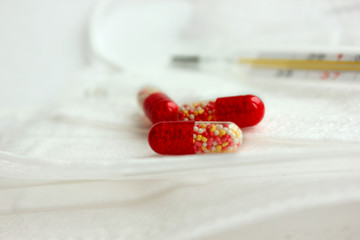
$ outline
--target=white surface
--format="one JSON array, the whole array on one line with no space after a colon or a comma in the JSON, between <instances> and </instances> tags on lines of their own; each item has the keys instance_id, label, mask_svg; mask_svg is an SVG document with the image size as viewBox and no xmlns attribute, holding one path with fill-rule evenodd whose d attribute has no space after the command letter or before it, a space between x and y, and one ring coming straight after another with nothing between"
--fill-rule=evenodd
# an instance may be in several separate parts
<instances>
[{"instance_id":1,"label":"white surface","mask_svg":"<svg viewBox=\"0 0 360 240\"><path fill-rule=\"evenodd\" d=\"M44 0L34 0L30 1L24 0L17 1L3 0L0 4L0 64L1 68L0 75L0 103L1 113L7 112L16 109L32 108L46 101L54 95L63 84L64 80L68 78L83 68L88 65L86 56L88 45L86 28L91 9L95 0L66 1Z\"/></svg>"},{"instance_id":2,"label":"white surface","mask_svg":"<svg viewBox=\"0 0 360 240\"><path fill-rule=\"evenodd\" d=\"M183 171L194 171L195 176L203 168L238 167L247 162L269 165L268 174L274 174L280 169L284 172L292 172L295 160L287 166L277 167L280 158L284 159L291 158L296 154L307 155L297 163L297 170L301 172L350 170L360 168L355 157L345 166L345 162L333 159L334 155L340 157L353 152L360 154L359 105L354 103L359 102L360 87L349 88L349 83L342 84L317 82L287 82L283 80L273 80L269 84L263 79L245 81L234 77L211 76L204 73L185 72L171 69L155 71L144 76L123 73L118 75L92 72L84 73L82 78L72 81L70 89L63 92L58 100L41 111L35 113L22 121L18 121L15 127L4 130L5 138L1 139L3 167L0 172L4 176L16 178L21 171L21 177L33 178L80 179L116 179L129 177L136 178L159 173L172 176ZM260 124L252 128L244 129L244 143L239 153L226 155L157 156L147 144L147 135L149 127L139 112L136 100L136 93L146 81L150 83L156 82L161 86L179 103L184 103L191 99L252 93L262 97L266 106L266 115ZM209 87L200 92L192 87L194 82L200 86L215 86L222 83L221 89ZM310 157L317 152L316 157L324 161L310 161ZM26 171L30 167L35 167L34 171ZM15 123L14 118L10 118L9 122ZM326 158L329 165L323 165Z\"/></svg>"},{"instance_id":3,"label":"white surface","mask_svg":"<svg viewBox=\"0 0 360 240\"><path fill-rule=\"evenodd\" d=\"M326 1L308 1L298 2L278 1L272 6L260 1L252 3L231 1L234 7L221 9L218 1L212 1L211 5L204 1L155 1L145 20L138 15L137 9L147 13L147 8L134 6L142 1L119 1L113 5L106 1L99 5L107 11L95 16L95 38L91 50L93 67L109 62L126 71L115 74L92 70L74 74L66 84L60 81L67 74L83 65L79 52L84 43L80 40L84 30L79 22L86 22L86 18L78 19L88 2L72 6L74 16L63 24L63 15L55 21L63 27L61 35L57 29L46 37L72 37L68 45L44 47L47 56L36 61L37 66L49 66L50 50L57 46L58 53L54 59L64 70L44 72L32 79L36 94L23 92L27 98L13 100L12 90L27 80L25 73L6 90L9 99L2 103L11 106L27 102L37 103L49 98L51 91L37 89L47 77L54 84L67 85L56 100L38 105L41 109L33 113L18 112L1 118L0 159L0 239L236 239L240 237L250 239L357 239L359 235L359 143L359 86L337 83L268 81L268 79L242 80L244 75L211 75L204 73L166 69L165 60L172 51L206 51L217 46L232 45L220 39L235 39L245 45L264 36L264 42L288 41L293 44L306 43L333 45L352 42L358 36L346 37L349 30L341 27L342 22L331 14L326 22L321 15L327 12L329 6ZM144 84L157 84L178 102L251 92L262 97L265 102L267 111L263 122L255 128L245 129L245 144L239 153L227 155L202 155L174 157L155 155L146 144L146 133L148 128L136 105L136 91ZM265 25L260 21L236 33L234 26L250 17L257 19L260 14L269 24ZM305 15L286 21L282 20L296 10L310 15L306 22L302 21ZM9 1L1 4L7 4L9 12L0 16L13 19L10 10L17 12L18 7ZM63 9L42 3L43 8L38 13L50 15L51 8ZM13 30L3 28L9 42L14 39ZM79 27L77 34L68 33L69 25ZM188 16L190 21L169 17L177 14ZM225 29L216 19L235 24ZM21 51L17 56L31 59L32 54ZM4 72L11 78L15 64ZM296 23L287 36L284 32L291 23ZM24 70L40 74L24 63ZM272 17L271 9L275 15L282 14L281 20ZM32 48L24 41L24 49ZM351 2L344 2L345 7L351 6ZM271 26L284 30L275 31ZM334 21L338 24L333 32Z\"/></svg>"},{"instance_id":4,"label":"white surface","mask_svg":"<svg viewBox=\"0 0 360 240\"><path fill-rule=\"evenodd\" d=\"M358 239L359 233L358 223L359 207L359 174L323 174L287 175L276 177L249 178L168 180L117 181L57 182L25 187L18 186L1 190L0 194L8 197L1 199L0 233L1 239L40 239L78 239L232 239L243 237L249 239L285 239Z\"/></svg>"}]
</instances>

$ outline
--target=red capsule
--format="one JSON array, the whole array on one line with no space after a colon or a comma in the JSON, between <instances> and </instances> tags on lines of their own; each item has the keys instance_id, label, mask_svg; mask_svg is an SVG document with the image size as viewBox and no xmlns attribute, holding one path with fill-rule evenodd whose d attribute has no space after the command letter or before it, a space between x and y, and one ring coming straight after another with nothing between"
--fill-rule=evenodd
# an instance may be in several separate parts
<instances>
[{"instance_id":1,"label":"red capsule","mask_svg":"<svg viewBox=\"0 0 360 240\"><path fill-rule=\"evenodd\" d=\"M256 96L252 95L246 95L242 96L238 96L218 98L216 100L204 101L199 103L187 104L179 108L178 120L214 121L230 121L235 123L241 128L246 127L253 126L260 122L264 116L265 110L264 104L260 98Z\"/></svg>"},{"instance_id":2,"label":"red capsule","mask_svg":"<svg viewBox=\"0 0 360 240\"><path fill-rule=\"evenodd\" d=\"M229 122L206 122L184 121L179 121L177 122L160 122L154 125L150 130L148 137L148 141L151 148L156 152L160 154L179 155L201 153L214 153L233 152L239 149L242 142L242 133L239 127L233 123Z\"/></svg>"},{"instance_id":3,"label":"red capsule","mask_svg":"<svg viewBox=\"0 0 360 240\"><path fill-rule=\"evenodd\" d=\"M152 122L152 123L156 123L162 121L176 121L178 118L178 105L166 95L156 88L143 88L138 94L138 101L140 105L143 109L145 114Z\"/></svg>"}]
</instances>

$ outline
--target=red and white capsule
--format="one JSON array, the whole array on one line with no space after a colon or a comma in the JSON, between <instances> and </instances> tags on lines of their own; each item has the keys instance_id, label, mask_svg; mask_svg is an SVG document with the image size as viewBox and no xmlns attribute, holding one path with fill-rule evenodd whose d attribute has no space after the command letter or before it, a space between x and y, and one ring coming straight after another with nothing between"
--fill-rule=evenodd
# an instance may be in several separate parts
<instances>
[{"instance_id":1,"label":"red and white capsule","mask_svg":"<svg viewBox=\"0 0 360 240\"><path fill-rule=\"evenodd\" d=\"M148 141L151 148L156 152L160 154L177 155L201 153L220 153L237 151L242 143L242 133L240 129L236 124L229 122L206 122L184 121L180 121L176 122L160 122L154 125L150 130L148 137Z\"/></svg>"},{"instance_id":2,"label":"red and white capsule","mask_svg":"<svg viewBox=\"0 0 360 240\"><path fill-rule=\"evenodd\" d=\"M185 121L189 120L194 121L228 121L233 122L241 128L246 127L253 126L260 122L264 116L265 110L264 104L260 98L256 96L252 95L244 95L240 96L236 96L218 98L215 100L205 101L189 104L184 105L179 108L178 119Z\"/></svg>"},{"instance_id":3,"label":"red and white capsule","mask_svg":"<svg viewBox=\"0 0 360 240\"><path fill-rule=\"evenodd\" d=\"M148 87L141 90L138 94L138 102L143 109L146 116L150 119L152 123L156 123L162 121L174 121L178 120L178 110L179 108L177 104L166 95L158 89L154 87Z\"/></svg>"}]
</instances>

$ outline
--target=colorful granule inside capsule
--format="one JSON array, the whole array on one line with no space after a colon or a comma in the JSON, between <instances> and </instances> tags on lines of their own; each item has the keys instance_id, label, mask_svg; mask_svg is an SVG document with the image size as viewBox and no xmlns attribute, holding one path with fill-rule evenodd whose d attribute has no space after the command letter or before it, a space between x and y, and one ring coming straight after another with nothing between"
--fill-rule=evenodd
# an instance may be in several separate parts
<instances>
[{"instance_id":1,"label":"colorful granule inside capsule","mask_svg":"<svg viewBox=\"0 0 360 240\"><path fill-rule=\"evenodd\" d=\"M204 101L202 102L190 104L186 104L179 108L179 117L178 115L179 120L188 121L186 120L199 121L216 121L215 114L215 102L213 101Z\"/></svg>"},{"instance_id":2,"label":"colorful granule inside capsule","mask_svg":"<svg viewBox=\"0 0 360 240\"><path fill-rule=\"evenodd\" d=\"M208 123L195 123L193 130L193 140L195 153L211 153L218 152L216 153L225 152L231 152L235 151L240 147L242 139L242 133L240 129L235 124L231 123Z\"/></svg>"}]
</instances>

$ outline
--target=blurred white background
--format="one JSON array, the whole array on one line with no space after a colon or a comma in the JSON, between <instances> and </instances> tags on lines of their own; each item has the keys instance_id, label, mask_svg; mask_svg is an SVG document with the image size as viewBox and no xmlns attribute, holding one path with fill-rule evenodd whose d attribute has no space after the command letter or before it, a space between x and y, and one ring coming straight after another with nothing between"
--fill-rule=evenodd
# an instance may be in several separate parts
<instances>
[{"instance_id":1,"label":"blurred white background","mask_svg":"<svg viewBox=\"0 0 360 240\"><path fill-rule=\"evenodd\" d=\"M0 115L12 112L20 114L27 110L48 105L61 88L66 87L62 100L39 114L27 115L29 121L13 118L5 119L0 132L0 239L239 239L239 234L246 239L358 239L359 235L359 139L359 90L356 84L352 88L316 82L299 82L283 83L267 81L250 82L196 72L168 69L169 57L174 53L194 53L229 52L250 47L318 47L336 48L344 46L358 47L360 36L357 30L360 14L360 4L354 0L271 0L224 0L129 0L107 1L1 0L0 8ZM264 99L267 111L263 122L254 128L244 130L245 144L239 153L226 156L159 156L152 152L146 142L147 127L139 126L140 113L135 104L136 91L150 80L157 83L176 99L187 100L189 96L202 97L253 91ZM204 88L199 92L192 84L217 86L220 82L225 84L221 87ZM94 89L107 94L91 96ZM15 131L6 131L7 122Z\"/></svg>"},{"instance_id":2,"label":"blurred white background","mask_svg":"<svg viewBox=\"0 0 360 240\"><path fill-rule=\"evenodd\" d=\"M285 45L296 46L357 46L360 39L358 32L354 30L359 20L360 5L355 0L338 0L294 1L278 0L268 1L220 0L203 1L199 0L189 1L104 1L96 7L95 0L62 1L46 0L17 1L3 0L0 4L0 63L1 67L0 78L2 85L0 89L0 106L3 110L39 104L53 95L66 79L90 65L89 59L94 57L89 45L92 41L97 52L125 68L135 68L151 61L162 64L167 61L170 53L179 52L190 52L220 49L231 49L250 45L281 46ZM93 10L102 7L100 16L92 16L94 23L90 21ZM93 25L94 33L89 33L89 25Z\"/></svg>"},{"instance_id":3,"label":"blurred white background","mask_svg":"<svg viewBox=\"0 0 360 240\"><path fill-rule=\"evenodd\" d=\"M88 48L87 33L87 28L90 12L96 0L63 1L47 0L17 1L5 0L0 2L0 63L1 67L0 76L1 85L0 92L0 107L3 111L15 108L26 108L40 104L57 92L62 83L73 74L87 66L86 53Z\"/></svg>"}]
</instances>

